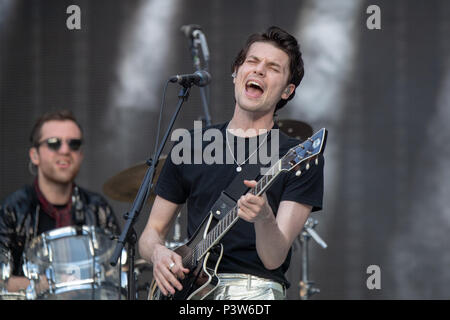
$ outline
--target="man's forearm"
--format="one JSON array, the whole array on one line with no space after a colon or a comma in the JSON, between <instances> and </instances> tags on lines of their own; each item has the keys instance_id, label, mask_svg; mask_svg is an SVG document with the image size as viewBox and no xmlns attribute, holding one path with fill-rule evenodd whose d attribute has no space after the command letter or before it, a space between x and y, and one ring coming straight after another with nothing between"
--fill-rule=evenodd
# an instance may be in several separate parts
<instances>
[{"instance_id":1,"label":"man's forearm","mask_svg":"<svg viewBox=\"0 0 450 320\"><path fill-rule=\"evenodd\" d=\"M153 254L154 251L157 246L164 246L164 239L153 229L148 229L141 237L139 243L139 252L142 258L149 262L152 262L152 258Z\"/></svg>"},{"instance_id":2,"label":"man's forearm","mask_svg":"<svg viewBox=\"0 0 450 320\"><path fill-rule=\"evenodd\" d=\"M286 257L289 247L286 239L280 230L277 221L273 215L270 219L257 221L254 226L256 235L256 247L258 255L266 268L270 270L278 268L282 264Z\"/></svg>"}]
</instances>

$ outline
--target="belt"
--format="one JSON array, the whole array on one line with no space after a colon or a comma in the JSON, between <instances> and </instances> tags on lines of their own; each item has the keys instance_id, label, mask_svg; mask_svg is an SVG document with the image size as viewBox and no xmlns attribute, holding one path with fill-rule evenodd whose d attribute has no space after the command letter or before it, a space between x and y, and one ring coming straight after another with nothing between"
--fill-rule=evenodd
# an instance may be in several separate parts
<instances>
[{"instance_id":1,"label":"belt","mask_svg":"<svg viewBox=\"0 0 450 320\"><path fill-rule=\"evenodd\" d=\"M248 274L236 273L219 273L218 276L220 280L220 285L233 285L246 286L249 291L252 288L256 288L260 287L269 288L273 289L283 294L283 296L286 296L286 291L285 286L273 280L263 278Z\"/></svg>"}]
</instances>

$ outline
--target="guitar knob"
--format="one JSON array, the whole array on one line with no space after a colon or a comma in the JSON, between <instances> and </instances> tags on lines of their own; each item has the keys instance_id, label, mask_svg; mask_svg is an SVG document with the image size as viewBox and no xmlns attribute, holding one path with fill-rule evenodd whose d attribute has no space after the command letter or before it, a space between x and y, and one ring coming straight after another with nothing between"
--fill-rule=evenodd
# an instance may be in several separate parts
<instances>
[{"instance_id":1,"label":"guitar knob","mask_svg":"<svg viewBox=\"0 0 450 320\"><path fill-rule=\"evenodd\" d=\"M297 170L295 174L297 177L301 175L301 170Z\"/></svg>"},{"instance_id":2,"label":"guitar knob","mask_svg":"<svg viewBox=\"0 0 450 320\"><path fill-rule=\"evenodd\" d=\"M310 169L310 165L309 161L306 165L306 170L309 170Z\"/></svg>"},{"instance_id":3,"label":"guitar knob","mask_svg":"<svg viewBox=\"0 0 450 320\"><path fill-rule=\"evenodd\" d=\"M320 164L319 163L318 157L316 157L315 162L316 165Z\"/></svg>"}]
</instances>

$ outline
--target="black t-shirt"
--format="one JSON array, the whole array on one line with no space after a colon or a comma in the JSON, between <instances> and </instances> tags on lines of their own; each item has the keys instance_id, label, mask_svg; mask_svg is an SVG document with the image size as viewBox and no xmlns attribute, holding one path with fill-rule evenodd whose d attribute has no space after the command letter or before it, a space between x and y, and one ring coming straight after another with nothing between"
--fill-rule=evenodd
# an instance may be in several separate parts
<instances>
[{"instance_id":1,"label":"black t-shirt","mask_svg":"<svg viewBox=\"0 0 450 320\"><path fill-rule=\"evenodd\" d=\"M223 137L222 156L222 163L198 164L199 158L194 159L195 150L199 150L198 136L194 135L194 130L190 131L190 136L185 136L177 142L186 144L186 138L191 140L191 163L179 163L179 155L184 155L180 148L173 148L176 158L172 158L172 151L168 156L156 185L155 193L165 199L177 204L184 204L187 200L188 222L188 237L192 236L206 217L223 190L227 188L237 174L237 164L226 164L227 154L234 145L234 157L237 158L238 147L241 143L245 143L245 157L236 160L240 163L252 154L251 161L259 160L259 151L254 152L256 147L263 143L266 133L253 138L239 138L228 133L229 145L227 145L225 136L228 123L203 128L202 133L211 128L219 130ZM224 249L224 253L217 273L244 273L275 280L290 287L284 275L290 265L291 249L283 264L275 270L269 270L265 268L256 251L255 232L253 224L239 219L221 240ZM288 200L312 206L312 212L322 209L323 187L323 173L324 159L320 155L318 165L313 165L298 178L292 171L281 173L266 192L268 201L275 215L281 201ZM279 154L280 158L292 147L302 142L290 137L278 130L279 140ZM201 141L201 154L205 154L211 141ZM272 129L266 139L270 156L272 142ZM208 154L219 155L209 149ZM278 129L276 124L273 129Z\"/></svg>"}]
</instances>

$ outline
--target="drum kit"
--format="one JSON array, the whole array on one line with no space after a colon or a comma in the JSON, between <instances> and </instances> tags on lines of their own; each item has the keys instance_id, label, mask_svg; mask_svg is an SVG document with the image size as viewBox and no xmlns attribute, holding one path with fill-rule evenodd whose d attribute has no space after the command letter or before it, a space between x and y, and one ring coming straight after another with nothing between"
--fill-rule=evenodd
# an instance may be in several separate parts
<instances>
[{"instance_id":1,"label":"drum kit","mask_svg":"<svg viewBox=\"0 0 450 320\"><path fill-rule=\"evenodd\" d=\"M123 288L127 283L121 284L123 276L120 269L109 264L108 260L115 246L113 235L107 231L91 226L74 227L70 226L51 230L43 233L33 239L24 252L24 262L22 266L25 277L29 279L30 284L24 292L8 292L7 283L12 271L11 257L9 253L2 254L0 264L0 300L108 300L124 298Z\"/></svg>"},{"instance_id":2,"label":"drum kit","mask_svg":"<svg viewBox=\"0 0 450 320\"><path fill-rule=\"evenodd\" d=\"M59 228L43 233L32 240L24 251L23 273L31 282L25 292L8 292L7 283L12 273L11 257L8 253L0 254L0 300L104 300L124 299L127 282L126 275L126 250L122 251L121 264L115 267L111 266L109 260L113 253L115 246L114 236L107 231L91 226L78 226ZM148 167L148 163L140 163L120 172L108 180L103 186L103 192L112 199L123 202L132 202L135 198L137 192ZM322 247L327 248L325 244L313 229L317 225L317 221L309 218L299 238L303 248L302 263L303 274L300 284L300 299L307 299L311 295L320 291L312 286L313 282L308 279L308 241L312 236ZM312 135L312 128L306 123L294 120L278 120L277 123L281 131L290 136L303 140ZM181 239L181 233L180 214L175 221L172 241L167 241L166 246L173 249L185 243ZM138 259L134 265L137 270L149 269L149 264L142 259ZM167 156L162 156L155 171L155 181L157 180ZM154 202L155 195L150 193L147 202Z\"/></svg>"}]
</instances>

